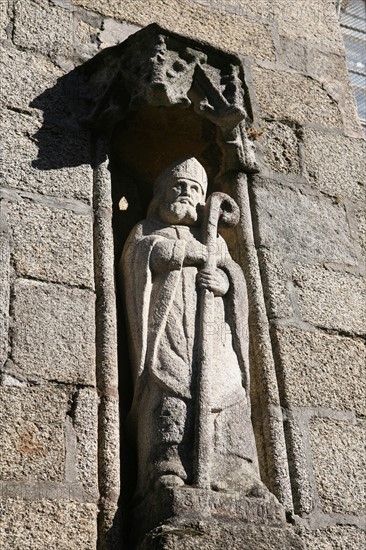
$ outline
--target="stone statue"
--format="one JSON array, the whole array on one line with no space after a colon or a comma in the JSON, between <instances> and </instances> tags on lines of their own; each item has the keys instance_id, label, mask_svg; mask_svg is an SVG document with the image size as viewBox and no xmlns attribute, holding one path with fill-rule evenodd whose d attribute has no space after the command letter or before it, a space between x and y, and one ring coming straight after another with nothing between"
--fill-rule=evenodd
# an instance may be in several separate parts
<instances>
[{"instance_id":1,"label":"stone statue","mask_svg":"<svg viewBox=\"0 0 366 550\"><path fill-rule=\"evenodd\" d=\"M205 200L207 188L207 176L203 167L194 157L178 161L166 169L155 181L154 194L146 219L135 226L126 243L121 262L123 275L134 382L134 397L129 419L137 437L138 467L137 495L143 496L159 487L197 486L218 491L240 490L247 495L260 485L255 445L250 416L249 395L247 305L246 287L241 269L232 259L225 242L210 221ZM213 234L209 244L206 236L211 227Z\"/></svg>"}]
</instances>

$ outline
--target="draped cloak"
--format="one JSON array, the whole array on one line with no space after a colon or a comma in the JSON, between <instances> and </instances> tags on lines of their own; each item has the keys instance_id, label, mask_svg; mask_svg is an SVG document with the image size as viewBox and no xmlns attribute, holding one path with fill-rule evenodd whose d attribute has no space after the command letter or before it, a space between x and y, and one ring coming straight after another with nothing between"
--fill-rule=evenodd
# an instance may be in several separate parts
<instances>
[{"instance_id":1,"label":"draped cloak","mask_svg":"<svg viewBox=\"0 0 366 550\"><path fill-rule=\"evenodd\" d=\"M185 400L194 399L194 369L200 368L197 364L198 328L198 290L196 282L197 267L184 265L185 251L191 239L200 240L200 228L166 224L154 219L147 219L136 225L129 236L121 258L121 266L124 285L134 386L134 397L130 417L133 423L138 420L141 396L148 381L152 379L162 390ZM245 282L241 269L231 258L224 240L219 235L216 249L219 267L226 273L230 284L227 294L223 297L215 297L215 319L211 327L207 328L208 345L213 345L212 394L212 406L222 408L238 401L238 392L246 393L247 407L249 403L248 327L248 309ZM157 249L163 258L162 268L154 271L154 253Z\"/></svg>"}]
</instances>

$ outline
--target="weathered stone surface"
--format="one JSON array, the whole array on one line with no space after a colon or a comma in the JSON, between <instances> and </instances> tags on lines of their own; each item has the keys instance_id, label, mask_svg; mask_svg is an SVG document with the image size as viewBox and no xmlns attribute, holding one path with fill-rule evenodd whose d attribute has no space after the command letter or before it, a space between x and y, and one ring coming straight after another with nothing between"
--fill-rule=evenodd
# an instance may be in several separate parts
<instances>
[{"instance_id":1,"label":"weathered stone surface","mask_svg":"<svg viewBox=\"0 0 366 550\"><path fill-rule=\"evenodd\" d=\"M15 7L14 30L13 39L15 44L27 49L32 49L54 57L60 55L64 56L71 55L73 50L73 18L71 12L54 5L46 0L29 0L25 3L21 1L15 0Z\"/></svg>"},{"instance_id":2,"label":"weathered stone surface","mask_svg":"<svg viewBox=\"0 0 366 550\"><path fill-rule=\"evenodd\" d=\"M60 382L83 384L95 384L95 360L94 339L95 335L94 318L94 295L89 291L26 280L19 280L15 286L14 317L13 359L17 372L29 380L56 380Z\"/></svg>"},{"instance_id":3,"label":"weathered stone surface","mask_svg":"<svg viewBox=\"0 0 366 550\"><path fill-rule=\"evenodd\" d=\"M99 30L99 25L92 25L88 22L75 18L74 25L75 30L74 35L74 45L78 59L78 61L85 61L93 56L98 53L99 45L97 39L98 34Z\"/></svg>"},{"instance_id":4,"label":"weathered stone surface","mask_svg":"<svg viewBox=\"0 0 366 550\"><path fill-rule=\"evenodd\" d=\"M300 260L316 262L324 261L352 265L357 265L357 258L350 232L346 212L344 206L326 198L309 195L305 195L297 190L286 187L282 187L270 180L261 180L257 177L253 189L257 209L259 242L262 247L273 248L284 257L293 261Z\"/></svg>"},{"instance_id":5,"label":"weathered stone surface","mask_svg":"<svg viewBox=\"0 0 366 550\"><path fill-rule=\"evenodd\" d=\"M366 213L365 209L362 209L357 211L356 212L355 216L356 218L358 230L358 241L363 255L363 259L366 266Z\"/></svg>"},{"instance_id":6,"label":"weathered stone surface","mask_svg":"<svg viewBox=\"0 0 366 550\"><path fill-rule=\"evenodd\" d=\"M77 451L76 464L77 478L90 495L98 495L98 404L99 402L96 390L87 388L78 390L75 400L74 427L77 440Z\"/></svg>"},{"instance_id":7,"label":"weathered stone surface","mask_svg":"<svg viewBox=\"0 0 366 550\"><path fill-rule=\"evenodd\" d=\"M68 404L68 395L64 390L45 388L26 388L2 387L0 391L1 406L0 410L1 434L0 479L61 481L64 475L65 455L64 427Z\"/></svg>"},{"instance_id":8,"label":"weathered stone surface","mask_svg":"<svg viewBox=\"0 0 366 550\"><path fill-rule=\"evenodd\" d=\"M7 32L8 26L10 22L9 11L8 3L7 0L3 0L0 5L0 39L7 39Z\"/></svg>"},{"instance_id":9,"label":"weathered stone surface","mask_svg":"<svg viewBox=\"0 0 366 550\"><path fill-rule=\"evenodd\" d=\"M0 120L2 131L0 157L0 162L2 167L1 184L7 187L13 187L39 193L77 199L91 202L93 174L90 166L80 163L88 156L89 142L84 130L74 131L68 130L68 139L66 144L64 138L65 129L52 127L48 149L42 148L42 156L50 158L51 155L55 163L61 167L56 169L43 169L34 167L33 164L40 153L36 143L36 135L42 127L41 121L29 115L7 110L0 110Z\"/></svg>"},{"instance_id":10,"label":"weathered stone surface","mask_svg":"<svg viewBox=\"0 0 366 550\"><path fill-rule=\"evenodd\" d=\"M271 318L287 318L292 317L294 313L291 299L292 287L291 274L292 270L292 266L288 265L281 256L281 251L263 249L258 250L260 262L263 267L262 272L262 278L264 290L264 295L266 303L267 315Z\"/></svg>"},{"instance_id":11,"label":"weathered stone surface","mask_svg":"<svg viewBox=\"0 0 366 550\"><path fill-rule=\"evenodd\" d=\"M364 550L365 546L365 531L356 527L344 525L346 526L334 526L323 529L319 529L312 531L303 529L301 532L301 537L305 542L307 550L351 550Z\"/></svg>"},{"instance_id":12,"label":"weathered stone surface","mask_svg":"<svg viewBox=\"0 0 366 550\"><path fill-rule=\"evenodd\" d=\"M272 122L264 125L262 139L264 157L269 167L276 171L284 173L300 173L300 167L298 141L295 132L288 126L281 123Z\"/></svg>"},{"instance_id":13,"label":"weathered stone surface","mask_svg":"<svg viewBox=\"0 0 366 550\"><path fill-rule=\"evenodd\" d=\"M7 220L7 212L4 203L0 200L0 369L2 369L8 354L8 338L9 316L10 290L10 243Z\"/></svg>"},{"instance_id":14,"label":"weathered stone surface","mask_svg":"<svg viewBox=\"0 0 366 550\"><path fill-rule=\"evenodd\" d=\"M150 550L154 549L169 550L213 550L219 548L254 550L305 550L305 546L290 528L276 528L268 526L257 526L246 523L242 524L229 523L213 521L209 522L201 521L195 521L181 525L164 525L147 534L143 541L138 546L138 550Z\"/></svg>"},{"instance_id":15,"label":"weathered stone surface","mask_svg":"<svg viewBox=\"0 0 366 550\"><path fill-rule=\"evenodd\" d=\"M365 308L366 290L364 280L352 274L305 266L298 266L294 271L293 278L298 297L299 307L302 319L310 323L327 328L364 334L365 330L366 314Z\"/></svg>"},{"instance_id":16,"label":"weathered stone surface","mask_svg":"<svg viewBox=\"0 0 366 550\"><path fill-rule=\"evenodd\" d=\"M102 29L98 34L98 39L100 43L100 48L102 49L113 46L124 41L132 34L138 31L141 27L136 25L125 23L127 22L119 22L107 17L103 22Z\"/></svg>"},{"instance_id":17,"label":"weathered stone surface","mask_svg":"<svg viewBox=\"0 0 366 550\"><path fill-rule=\"evenodd\" d=\"M267 490L259 479L253 430L247 400L249 372L246 366L248 350L247 300L244 278L239 266L232 259L223 238L217 236L220 206L230 202L230 212L237 212L238 216L226 218L227 225L236 225L239 217L239 209L229 196L220 193L212 194L206 204L207 174L196 158L190 157L169 165L156 179L148 216L132 230L121 258L121 271L129 331L132 369L134 381L134 403L131 415L137 425L138 441L138 475L136 492L148 497L159 484L181 486L193 484L215 490L236 490L242 496L257 491L266 494ZM196 213L199 208L204 208L207 215L207 225L200 222ZM197 288L205 289L205 301L200 309ZM157 307L161 313L158 317L146 314ZM225 317L224 308L231 308L232 316ZM196 374L199 383L191 389ZM236 297L230 300L229 288ZM133 265L137 274L130 274ZM194 433L194 418L198 427ZM198 362L201 369L194 370Z\"/></svg>"},{"instance_id":18,"label":"weathered stone surface","mask_svg":"<svg viewBox=\"0 0 366 550\"><path fill-rule=\"evenodd\" d=\"M366 143L364 139L354 139L335 134L323 132L308 128L303 131L304 153L305 166L310 179L311 183L322 191L340 199L347 198L358 204L362 203L366 206L366 177L365 173Z\"/></svg>"},{"instance_id":19,"label":"weathered stone surface","mask_svg":"<svg viewBox=\"0 0 366 550\"><path fill-rule=\"evenodd\" d=\"M49 200L43 204L36 203L24 200L9 204L9 218L12 228L14 262L17 273L39 279L93 288L93 262L92 221L91 214L85 206L74 205L81 213L62 208L62 202L54 203ZM57 207L47 206L51 204Z\"/></svg>"},{"instance_id":20,"label":"weathered stone surface","mask_svg":"<svg viewBox=\"0 0 366 550\"><path fill-rule=\"evenodd\" d=\"M44 57L34 53L20 51L13 48L0 45L0 75L2 88L2 92L0 101L7 106L11 108L19 109L31 112L30 104L34 99L48 88L52 87L56 82L57 78L62 76L62 71L54 66L49 60ZM54 98L54 103L49 96L49 106L55 113L59 112L60 106L60 97Z\"/></svg>"},{"instance_id":21,"label":"weathered stone surface","mask_svg":"<svg viewBox=\"0 0 366 550\"><path fill-rule=\"evenodd\" d=\"M345 57L344 57L343 52L332 53L318 48L310 48L307 54L307 70L313 77L322 82L326 82L337 81L345 83L348 82L348 74Z\"/></svg>"},{"instance_id":22,"label":"weathered stone surface","mask_svg":"<svg viewBox=\"0 0 366 550\"><path fill-rule=\"evenodd\" d=\"M259 105L265 115L280 119L285 118L300 122L310 122L332 127L342 127L342 118L337 104L327 93L320 84L308 77L293 73L277 71L257 67L253 67L253 76L255 89Z\"/></svg>"},{"instance_id":23,"label":"weathered stone surface","mask_svg":"<svg viewBox=\"0 0 366 550\"><path fill-rule=\"evenodd\" d=\"M308 332L294 328L278 326L274 329L284 381L284 389L288 405L303 407L309 406L314 407L319 406L339 410L352 410L361 415L365 415L366 398L364 388L360 381L365 379L365 348L363 340Z\"/></svg>"},{"instance_id":24,"label":"weathered stone surface","mask_svg":"<svg viewBox=\"0 0 366 550\"><path fill-rule=\"evenodd\" d=\"M3 500L2 507L2 514L0 520L0 545L3 550L13 550L17 549L38 550L45 548L63 550L90 550L96 547L97 541L97 506L90 504L82 504L65 500L55 501L42 500L37 502L33 502L15 499Z\"/></svg>"},{"instance_id":25,"label":"weathered stone surface","mask_svg":"<svg viewBox=\"0 0 366 550\"><path fill-rule=\"evenodd\" d=\"M272 38L269 28L265 24L222 12L217 18L217 12L199 5L195 5L188 0L171 0L168 4L163 0L158 0L148 4L142 0L127 0L121 4L118 0L94 0L93 5L94 10L108 17L126 21L143 27L151 23L155 22L172 31L178 32L210 43L215 46L232 51L248 55L252 55L258 58L274 60L275 56ZM73 3L90 9L89 3L85 0L78 0Z\"/></svg>"},{"instance_id":26,"label":"weathered stone surface","mask_svg":"<svg viewBox=\"0 0 366 550\"><path fill-rule=\"evenodd\" d=\"M365 427L361 421L358 425L329 419L314 418L310 427L310 437L313 460L313 468L322 511L330 513L362 514L365 508L364 477L366 462L364 446Z\"/></svg>"}]
</instances>

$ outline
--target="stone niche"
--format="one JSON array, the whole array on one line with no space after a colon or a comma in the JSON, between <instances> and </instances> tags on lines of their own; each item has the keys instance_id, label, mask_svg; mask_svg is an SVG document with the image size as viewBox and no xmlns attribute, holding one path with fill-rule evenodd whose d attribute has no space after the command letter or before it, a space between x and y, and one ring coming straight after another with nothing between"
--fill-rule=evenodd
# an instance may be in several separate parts
<instances>
[{"instance_id":1,"label":"stone niche","mask_svg":"<svg viewBox=\"0 0 366 550\"><path fill-rule=\"evenodd\" d=\"M208 176L208 194L217 191L228 193L239 205L242 222L234 229L226 230L224 236L232 256L241 266L247 282L249 302L249 338L252 421L264 491L252 496L216 492L198 488L158 491L130 517L136 472L133 444L122 435L122 508L129 547L152 548L222 548L229 535L232 548L300 548L301 543L285 522L285 509L290 510L288 469L282 423L276 400L277 391L272 357L267 354L269 338L265 320L260 312L264 310L258 264L254 249L251 229L248 176L258 170L248 127L253 127L254 121L243 62L239 57L167 31L153 23L119 45L105 50L83 66L92 113L88 119L95 134L97 166L108 158L112 185L114 256L117 265L127 237L134 225L145 218L155 179L167 166L181 157L194 156L204 167ZM119 366L122 426L131 404L132 386L129 375L126 329L121 306L118 306L119 324ZM133 533L127 533L131 524ZM94 186L98 193L98 180Z\"/></svg>"}]
</instances>

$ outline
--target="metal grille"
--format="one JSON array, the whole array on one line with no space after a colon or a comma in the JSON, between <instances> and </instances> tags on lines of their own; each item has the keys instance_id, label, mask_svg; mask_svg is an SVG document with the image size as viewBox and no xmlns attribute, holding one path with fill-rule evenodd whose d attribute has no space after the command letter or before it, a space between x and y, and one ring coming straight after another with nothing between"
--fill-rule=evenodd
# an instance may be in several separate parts
<instances>
[{"instance_id":1,"label":"metal grille","mask_svg":"<svg viewBox=\"0 0 366 550\"><path fill-rule=\"evenodd\" d=\"M366 126L366 4L365 0L343 0L340 11L340 22L343 34L346 53L347 64L349 70L351 83L353 84L356 101L359 114L362 124Z\"/></svg>"}]
</instances>

